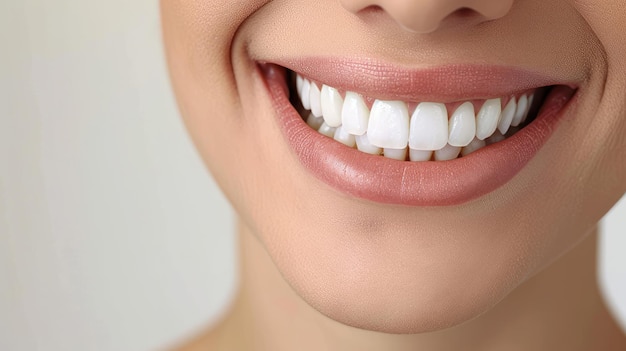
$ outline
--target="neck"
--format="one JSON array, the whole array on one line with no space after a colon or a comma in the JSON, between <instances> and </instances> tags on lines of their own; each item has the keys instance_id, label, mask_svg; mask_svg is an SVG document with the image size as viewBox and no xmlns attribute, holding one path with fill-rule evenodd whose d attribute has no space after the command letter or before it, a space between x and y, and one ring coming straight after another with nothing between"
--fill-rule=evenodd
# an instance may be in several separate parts
<instances>
[{"instance_id":1,"label":"neck","mask_svg":"<svg viewBox=\"0 0 626 351\"><path fill-rule=\"evenodd\" d=\"M596 281L596 231L576 247L540 273L523 284L490 311L462 325L436 332L412 335L392 335L357 329L340 324L322 315L307 304L288 286L259 242L247 228L240 224L241 274L240 288L230 313L219 327L211 333L213 341L226 349L237 350L388 350L396 351L413 350L535 350L539 349L562 350L616 350L625 347L624 335L609 314L602 300Z\"/></svg>"}]
</instances>

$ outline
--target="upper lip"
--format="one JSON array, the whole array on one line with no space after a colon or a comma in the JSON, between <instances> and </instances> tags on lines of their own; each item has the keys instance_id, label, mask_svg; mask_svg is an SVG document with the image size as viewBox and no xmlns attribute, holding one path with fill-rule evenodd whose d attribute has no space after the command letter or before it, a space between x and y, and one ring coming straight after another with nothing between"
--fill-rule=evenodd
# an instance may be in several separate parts
<instances>
[{"instance_id":1,"label":"upper lip","mask_svg":"<svg viewBox=\"0 0 626 351\"><path fill-rule=\"evenodd\" d=\"M273 60L273 63L298 73L305 77L341 90L358 92L364 95L386 100L454 102L471 99L486 99L517 94L535 88L556 85L567 85L573 88L578 84L565 78L537 72L522 68L498 65L476 64L462 64L417 68L409 68L370 59L349 59L337 57L309 57L305 58L292 58Z\"/></svg>"}]
</instances>

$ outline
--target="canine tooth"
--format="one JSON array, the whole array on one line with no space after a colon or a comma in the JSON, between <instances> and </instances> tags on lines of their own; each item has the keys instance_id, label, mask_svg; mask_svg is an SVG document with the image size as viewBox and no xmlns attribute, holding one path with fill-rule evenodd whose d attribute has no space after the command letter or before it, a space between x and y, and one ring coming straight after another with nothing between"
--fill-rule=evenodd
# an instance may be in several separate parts
<instances>
[{"instance_id":1,"label":"canine tooth","mask_svg":"<svg viewBox=\"0 0 626 351\"><path fill-rule=\"evenodd\" d=\"M499 119L501 112L501 98L486 100L476 117L476 137L481 140L485 139L494 133L498 125Z\"/></svg>"},{"instance_id":2,"label":"canine tooth","mask_svg":"<svg viewBox=\"0 0 626 351\"><path fill-rule=\"evenodd\" d=\"M383 154L385 157L393 159L402 161L406 160L407 152L407 148L399 149L397 149L385 148Z\"/></svg>"},{"instance_id":3,"label":"canine tooth","mask_svg":"<svg viewBox=\"0 0 626 351\"><path fill-rule=\"evenodd\" d=\"M375 155L379 155L382 153L382 149L376 146L372 145L369 141L367 133L362 135L356 135L355 137L357 148L358 150L366 153Z\"/></svg>"},{"instance_id":4,"label":"canine tooth","mask_svg":"<svg viewBox=\"0 0 626 351\"><path fill-rule=\"evenodd\" d=\"M321 94L319 89L315 83L311 82L310 85L310 95L309 93L310 99L311 111L316 117L320 117L324 114L322 114L321 105L321 98L320 94Z\"/></svg>"},{"instance_id":5,"label":"canine tooth","mask_svg":"<svg viewBox=\"0 0 626 351\"><path fill-rule=\"evenodd\" d=\"M470 102L465 102L456 109L449 122L449 137L448 144L452 146L463 147L468 145L473 139L476 133L476 124L474 108L473 104Z\"/></svg>"},{"instance_id":6,"label":"canine tooth","mask_svg":"<svg viewBox=\"0 0 626 351\"><path fill-rule=\"evenodd\" d=\"M512 120L515 114L517 105L514 97L510 100L502 111L500 118L499 124L498 125L498 129L503 135L507 132L511 125Z\"/></svg>"},{"instance_id":7,"label":"canine tooth","mask_svg":"<svg viewBox=\"0 0 626 351\"><path fill-rule=\"evenodd\" d=\"M303 79L303 82L301 94L301 99L302 105L306 110L310 110L311 109L310 100L310 87L311 83L306 79Z\"/></svg>"},{"instance_id":8,"label":"canine tooth","mask_svg":"<svg viewBox=\"0 0 626 351\"><path fill-rule=\"evenodd\" d=\"M518 101L516 110L515 115L511 123L511 126L516 127L520 124L528 107L528 99L526 95L522 95L519 99Z\"/></svg>"},{"instance_id":9,"label":"canine tooth","mask_svg":"<svg viewBox=\"0 0 626 351\"><path fill-rule=\"evenodd\" d=\"M346 92L346 94L341 113L342 125L348 133L356 135L364 135L367 131L370 112L361 95L353 92Z\"/></svg>"},{"instance_id":10,"label":"canine tooth","mask_svg":"<svg viewBox=\"0 0 626 351\"><path fill-rule=\"evenodd\" d=\"M448 116L446 108L444 104L437 103L423 102L418 105L411 118L410 125L409 145L411 149L420 150L437 150L442 148L448 143Z\"/></svg>"},{"instance_id":11,"label":"canine tooth","mask_svg":"<svg viewBox=\"0 0 626 351\"><path fill-rule=\"evenodd\" d=\"M306 122L312 129L317 130L321 127L324 122L323 118L314 116L312 113L309 113L309 115L307 118Z\"/></svg>"},{"instance_id":12,"label":"canine tooth","mask_svg":"<svg viewBox=\"0 0 626 351\"><path fill-rule=\"evenodd\" d=\"M323 84L321 92L321 110L325 121L329 126L336 127L340 126L342 123L342 107L344 102L343 99L336 89Z\"/></svg>"},{"instance_id":13,"label":"canine tooth","mask_svg":"<svg viewBox=\"0 0 626 351\"><path fill-rule=\"evenodd\" d=\"M335 135L336 128L328 126L324 121L318 130L319 133L331 138L334 138L334 133Z\"/></svg>"},{"instance_id":14,"label":"canine tooth","mask_svg":"<svg viewBox=\"0 0 626 351\"><path fill-rule=\"evenodd\" d=\"M444 148L435 151L434 154L435 160L439 161L443 161L452 160L457 158L461 151L461 147L458 147L447 144Z\"/></svg>"},{"instance_id":15,"label":"canine tooth","mask_svg":"<svg viewBox=\"0 0 626 351\"><path fill-rule=\"evenodd\" d=\"M472 142L461 150L461 154L462 156L466 156L486 146L486 142L477 138L475 138Z\"/></svg>"},{"instance_id":16,"label":"canine tooth","mask_svg":"<svg viewBox=\"0 0 626 351\"><path fill-rule=\"evenodd\" d=\"M409 157L411 161L428 161L432 158L433 151L427 150L419 150L409 149Z\"/></svg>"},{"instance_id":17,"label":"canine tooth","mask_svg":"<svg viewBox=\"0 0 626 351\"><path fill-rule=\"evenodd\" d=\"M299 97L302 98L302 89L304 81L304 80L298 73L296 76L296 82L297 92Z\"/></svg>"},{"instance_id":18,"label":"canine tooth","mask_svg":"<svg viewBox=\"0 0 626 351\"><path fill-rule=\"evenodd\" d=\"M335 140L347 146L352 148L356 145L355 136L346 132L342 126L336 128L336 130L334 134L334 140Z\"/></svg>"},{"instance_id":19,"label":"canine tooth","mask_svg":"<svg viewBox=\"0 0 626 351\"><path fill-rule=\"evenodd\" d=\"M409 122L408 109L406 103L399 101L391 101L375 100L370 113L367 133L371 144L383 148L403 149L407 146L409 135Z\"/></svg>"}]
</instances>

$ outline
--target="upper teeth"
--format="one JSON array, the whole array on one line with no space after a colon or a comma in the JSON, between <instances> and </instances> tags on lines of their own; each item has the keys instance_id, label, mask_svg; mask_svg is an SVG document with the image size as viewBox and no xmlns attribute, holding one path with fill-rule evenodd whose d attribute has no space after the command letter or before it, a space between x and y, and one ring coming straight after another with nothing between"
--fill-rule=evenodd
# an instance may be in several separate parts
<instances>
[{"instance_id":1,"label":"upper teeth","mask_svg":"<svg viewBox=\"0 0 626 351\"><path fill-rule=\"evenodd\" d=\"M337 89L324 84L320 89L316 83L297 75L296 82L297 91L303 107L311 113L306 122L319 132L351 147L355 147L364 152L374 154L384 153L387 157L404 160L408 154L410 160L428 160L432 157L437 160L447 160L455 158L460 154L464 156L486 145L484 140L492 137L501 141L511 126L516 127L526 120L533 98L533 94L511 97L503 109L501 97L484 101L479 111L475 113L474 105L470 100L461 104L449 115L446 104L434 102L421 102L410 112L408 102L375 99L370 110L361 94L348 91L343 97Z\"/></svg>"}]
</instances>

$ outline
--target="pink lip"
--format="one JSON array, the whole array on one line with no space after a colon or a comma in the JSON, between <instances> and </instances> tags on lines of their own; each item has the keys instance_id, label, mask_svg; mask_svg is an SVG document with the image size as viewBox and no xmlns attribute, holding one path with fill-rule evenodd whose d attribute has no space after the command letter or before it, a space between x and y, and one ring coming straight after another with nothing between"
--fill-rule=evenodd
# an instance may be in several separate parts
<instances>
[{"instance_id":1,"label":"pink lip","mask_svg":"<svg viewBox=\"0 0 626 351\"><path fill-rule=\"evenodd\" d=\"M555 129L574 93L574 89L564 86L558 86L551 91L535 121L508 139L477 151L468 156L445 162L404 162L367 154L347 147L314 131L303 121L288 99L284 69L271 64L263 64L258 67L264 77L286 139L304 167L319 179L341 192L375 202L416 206L445 206L461 204L477 198L495 190L509 181L534 157ZM354 90L380 96L381 88L395 96L409 95L428 96L440 88L436 101L442 101L442 94L448 98L477 97L483 94L492 97L494 92L522 90L557 83L548 78L503 68L473 67L421 71L399 82L393 80L389 74L392 70L378 67L370 74L366 65L346 64L339 69L344 72L336 76L334 69L311 68L303 73L313 75L316 80L350 90L351 86L360 87ZM451 78L450 74L471 79L477 83L469 87L462 88L450 83L461 78ZM364 84L371 80L363 77L388 77L380 82ZM351 76L352 80L344 80L346 75ZM346 67L357 67L349 72ZM485 78L474 77L483 73ZM498 84L489 86L490 81Z\"/></svg>"}]
</instances>

